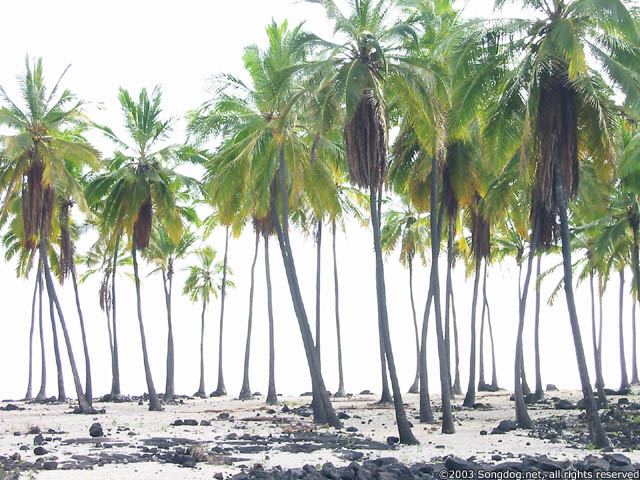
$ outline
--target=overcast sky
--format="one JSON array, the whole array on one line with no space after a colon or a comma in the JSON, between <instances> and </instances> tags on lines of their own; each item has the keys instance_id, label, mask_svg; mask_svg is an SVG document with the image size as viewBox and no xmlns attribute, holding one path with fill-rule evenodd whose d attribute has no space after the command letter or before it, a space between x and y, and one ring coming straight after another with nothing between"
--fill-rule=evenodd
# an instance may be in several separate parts
<instances>
[{"instance_id":1,"label":"overcast sky","mask_svg":"<svg viewBox=\"0 0 640 480\"><path fill-rule=\"evenodd\" d=\"M332 29L316 6L284 0L186 1L127 1L93 2L68 0L63 2L35 1L7 2L3 6L3 25L0 32L0 82L12 97L19 97L15 77L23 72L25 55L43 56L45 73L51 84L69 63L73 64L63 84L91 103L88 111L93 119L120 131L121 118L116 98L119 85L135 94L143 87L163 86L165 114L178 120L173 141L182 143L182 116L207 98L208 79L223 71L242 76L242 49L250 43L265 44L264 27L272 18L294 24L305 20L307 28L329 38ZM356 393L365 388L379 392L379 365L372 238L369 230L349 224L346 233L340 232L338 242L346 390ZM24 394L26 385L29 321L33 280L15 280L14 265L0 263L3 311L0 317L0 398L17 398ZM293 394L311 390L306 363L276 240L271 242L276 330L276 383L280 393ZM224 356L225 378L230 395L237 395L241 385L243 349L246 331L249 269L253 251L253 236L249 232L230 242L229 260L237 287L227 295ZM496 337L499 381L502 386L511 387L517 312L517 273L513 260L490 268L489 298ZM543 303L541 327L543 382L576 388L579 383L565 302L562 295L552 308ZM415 353L407 274L393 254L385 265L393 345L403 389L410 387L415 371ZM176 352L176 385L178 393L192 394L198 387L199 308L180 294L185 275L182 270L191 260L178 267L174 305ZM123 392L140 394L145 387L132 281L123 275L118 281L118 317ZM95 395L108 393L111 380L106 320L98 307L98 278L80 286L92 358ZM159 277L144 278L143 283L143 310L154 380L158 391L165 389L166 315ZM322 278L322 340L324 377L329 390L337 389L336 343L330 243L325 235ZM262 244L257 268L251 372L251 389L267 393L267 326ZM605 296L604 371L608 386L617 387L619 380L617 341L617 278ZM469 327L472 281L458 268L454 281L460 336L462 385L467 386ZM315 266L314 243L295 232L293 247L306 308L313 325ZM214 301L207 315L206 348L206 391L213 391L216 383L219 303ZM61 294L78 364L83 375L81 344L71 285L65 285ZM582 285L577 294L582 331L590 369L592 365L588 290ZM48 395L56 394L56 376L50 339L51 323L45 314L45 331L48 362ZM416 302L420 319L426 298L428 271L418 267L415 277ZM531 302L525 336L529 383L534 385L532 320L533 306ZM430 388L439 391L434 330L429 331ZM468 14L491 14L493 2L474 0L468 5ZM39 386L39 347L34 338L34 394ZM223 234L217 230L208 242L222 255ZM625 320L627 331L627 354L630 363L630 310L627 296ZM74 395L66 354L63 358L68 395ZM554 276L542 287L545 300L558 278ZM109 145L93 134L90 138L107 154ZM560 258L545 258L544 268L557 264ZM504 14L519 13L513 8Z\"/></svg>"}]
</instances>

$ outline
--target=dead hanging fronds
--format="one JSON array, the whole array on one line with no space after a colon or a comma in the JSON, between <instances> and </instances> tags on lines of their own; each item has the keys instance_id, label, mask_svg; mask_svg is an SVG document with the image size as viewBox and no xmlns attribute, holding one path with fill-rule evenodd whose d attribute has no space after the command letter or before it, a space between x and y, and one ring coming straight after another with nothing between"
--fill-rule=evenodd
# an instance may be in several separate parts
<instances>
[{"instance_id":1,"label":"dead hanging fronds","mask_svg":"<svg viewBox=\"0 0 640 480\"><path fill-rule=\"evenodd\" d=\"M459 208L459 203L451 177L451 170L449 162L447 162L442 172L442 183L443 181L442 191L443 201L445 205L448 217L452 218L456 216Z\"/></svg>"},{"instance_id":2,"label":"dead hanging fronds","mask_svg":"<svg viewBox=\"0 0 640 480\"><path fill-rule=\"evenodd\" d=\"M372 187L380 191L384 183L387 172L387 121L385 107L372 90L366 90L362 93L357 107L353 115L346 124L344 131L346 155L349 165L350 180L352 184L365 189Z\"/></svg>"},{"instance_id":3,"label":"dead hanging fronds","mask_svg":"<svg viewBox=\"0 0 640 480\"><path fill-rule=\"evenodd\" d=\"M36 248L37 241L37 237L40 227L40 221L42 212L43 200L43 195L42 180L44 169L43 163L36 159L32 158L31 164L25 175L25 180L22 187L22 214L24 237L27 249L32 250Z\"/></svg>"},{"instance_id":4,"label":"dead hanging fronds","mask_svg":"<svg viewBox=\"0 0 640 480\"><path fill-rule=\"evenodd\" d=\"M136 249L141 250L142 251L148 247L151 235L153 216L153 211L151 197L148 197L140 207L134 225L134 240Z\"/></svg>"},{"instance_id":5,"label":"dead hanging fronds","mask_svg":"<svg viewBox=\"0 0 640 480\"><path fill-rule=\"evenodd\" d=\"M268 236L273 234L275 230L274 222L271 205L266 214L262 217L252 216L252 223L254 232L264 235Z\"/></svg>"},{"instance_id":6,"label":"dead hanging fronds","mask_svg":"<svg viewBox=\"0 0 640 480\"><path fill-rule=\"evenodd\" d=\"M482 214L479 210L478 205L481 199L477 192L476 192L471 210L471 217L472 223L471 227L472 239L472 250L477 258L487 259L490 255L490 225L486 218Z\"/></svg>"},{"instance_id":7,"label":"dead hanging fronds","mask_svg":"<svg viewBox=\"0 0 640 480\"><path fill-rule=\"evenodd\" d=\"M553 76L541 81L536 130L536 147L539 158L537 163L535 183L533 189L531 220L537 231L536 248L548 249L557 240L557 217L559 209L554 190L554 162L559 162L562 183L567 199L575 196L578 190L579 180L578 147L578 128L577 101L575 92L567 86L561 77Z\"/></svg>"},{"instance_id":8,"label":"dead hanging fronds","mask_svg":"<svg viewBox=\"0 0 640 480\"><path fill-rule=\"evenodd\" d=\"M73 260L74 250L69 228L69 217L70 209L73 204L73 202L67 199L62 198L59 215L60 227L60 280L62 284L73 267Z\"/></svg>"},{"instance_id":9,"label":"dead hanging fronds","mask_svg":"<svg viewBox=\"0 0 640 480\"><path fill-rule=\"evenodd\" d=\"M111 310L112 302L111 277L112 279L112 268L108 267L104 272L103 277L100 284L99 293L99 303L100 309L104 312L108 312Z\"/></svg>"}]
</instances>

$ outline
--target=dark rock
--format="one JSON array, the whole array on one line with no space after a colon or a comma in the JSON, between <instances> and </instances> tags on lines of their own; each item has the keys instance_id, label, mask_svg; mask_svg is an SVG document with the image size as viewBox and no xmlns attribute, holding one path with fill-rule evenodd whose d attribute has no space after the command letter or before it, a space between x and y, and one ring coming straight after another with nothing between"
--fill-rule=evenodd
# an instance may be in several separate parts
<instances>
[{"instance_id":1,"label":"dark rock","mask_svg":"<svg viewBox=\"0 0 640 480\"><path fill-rule=\"evenodd\" d=\"M102 427L100 423L96 423L92 424L89 430L89 435L94 438L99 437L103 437L104 435Z\"/></svg>"},{"instance_id":2,"label":"dark rock","mask_svg":"<svg viewBox=\"0 0 640 480\"><path fill-rule=\"evenodd\" d=\"M553 384L547 384L546 386L546 390L547 392L554 391L558 391L558 388Z\"/></svg>"},{"instance_id":3,"label":"dark rock","mask_svg":"<svg viewBox=\"0 0 640 480\"><path fill-rule=\"evenodd\" d=\"M497 454L493 454L491 458L492 461L502 461L502 456Z\"/></svg>"},{"instance_id":4,"label":"dark rock","mask_svg":"<svg viewBox=\"0 0 640 480\"><path fill-rule=\"evenodd\" d=\"M58 468L58 462L54 461L45 461L43 465L44 470L50 470L48 471L55 470Z\"/></svg>"},{"instance_id":5,"label":"dark rock","mask_svg":"<svg viewBox=\"0 0 640 480\"><path fill-rule=\"evenodd\" d=\"M344 420L351 418L349 415L343 412L338 412L337 416L338 416L339 419Z\"/></svg>"},{"instance_id":6,"label":"dark rock","mask_svg":"<svg viewBox=\"0 0 640 480\"><path fill-rule=\"evenodd\" d=\"M605 460L608 461L611 466L624 466L631 465L630 459L624 455L617 453L612 453L610 454L605 454L604 457Z\"/></svg>"},{"instance_id":7,"label":"dark rock","mask_svg":"<svg viewBox=\"0 0 640 480\"><path fill-rule=\"evenodd\" d=\"M522 472L523 466L521 462L516 462L510 461L512 462L504 462L491 467L488 469L492 472L503 472L507 471L516 472Z\"/></svg>"},{"instance_id":8,"label":"dark rock","mask_svg":"<svg viewBox=\"0 0 640 480\"><path fill-rule=\"evenodd\" d=\"M362 391L361 390L360 395L373 395L373 393L369 390L367 389Z\"/></svg>"},{"instance_id":9,"label":"dark rock","mask_svg":"<svg viewBox=\"0 0 640 480\"><path fill-rule=\"evenodd\" d=\"M398 444L400 440L399 437L393 436L388 436L386 440L387 444L392 445Z\"/></svg>"},{"instance_id":10,"label":"dark rock","mask_svg":"<svg viewBox=\"0 0 640 480\"><path fill-rule=\"evenodd\" d=\"M170 425L175 426L183 426L184 424L183 420L179 419L177 419Z\"/></svg>"},{"instance_id":11,"label":"dark rock","mask_svg":"<svg viewBox=\"0 0 640 480\"><path fill-rule=\"evenodd\" d=\"M218 415L218 419L223 420L229 419L230 418L230 414L228 412L224 412Z\"/></svg>"},{"instance_id":12,"label":"dark rock","mask_svg":"<svg viewBox=\"0 0 640 480\"><path fill-rule=\"evenodd\" d=\"M523 464L524 468L532 468L536 470L547 472L554 472L559 470L563 470L564 466L557 462L548 459L545 455L537 457L527 457L523 460Z\"/></svg>"},{"instance_id":13,"label":"dark rock","mask_svg":"<svg viewBox=\"0 0 640 480\"><path fill-rule=\"evenodd\" d=\"M577 408L578 408L578 406L572 402L568 400L564 399L559 399L555 404L555 408L559 410L573 410Z\"/></svg>"},{"instance_id":14,"label":"dark rock","mask_svg":"<svg viewBox=\"0 0 640 480\"><path fill-rule=\"evenodd\" d=\"M488 434L487 430L482 430L479 432L481 436L487 435Z\"/></svg>"},{"instance_id":15,"label":"dark rock","mask_svg":"<svg viewBox=\"0 0 640 480\"><path fill-rule=\"evenodd\" d=\"M272 415L277 413L276 410L271 408L266 411L266 413Z\"/></svg>"},{"instance_id":16,"label":"dark rock","mask_svg":"<svg viewBox=\"0 0 640 480\"><path fill-rule=\"evenodd\" d=\"M479 465L473 462L468 461L455 456L450 456L446 458L444 463L446 468L449 470L466 470L464 471L473 470L477 470L479 467Z\"/></svg>"},{"instance_id":17,"label":"dark rock","mask_svg":"<svg viewBox=\"0 0 640 480\"><path fill-rule=\"evenodd\" d=\"M44 447L40 446L39 446L34 449L34 454L40 456L47 454L48 452Z\"/></svg>"},{"instance_id":18,"label":"dark rock","mask_svg":"<svg viewBox=\"0 0 640 480\"><path fill-rule=\"evenodd\" d=\"M629 403L629 402L628 398L626 398L622 397L624 398L619 398L617 403L619 404L617 405L628 405Z\"/></svg>"},{"instance_id":19,"label":"dark rock","mask_svg":"<svg viewBox=\"0 0 640 480\"><path fill-rule=\"evenodd\" d=\"M9 402L6 406L2 407L0 407L0 410L9 411L21 411L25 410L25 408L17 406L17 405L10 403Z\"/></svg>"},{"instance_id":20,"label":"dark rock","mask_svg":"<svg viewBox=\"0 0 640 480\"><path fill-rule=\"evenodd\" d=\"M506 433L506 432L498 428L494 428L490 433L492 434L490 435L501 435Z\"/></svg>"},{"instance_id":21,"label":"dark rock","mask_svg":"<svg viewBox=\"0 0 640 480\"><path fill-rule=\"evenodd\" d=\"M223 480L223 476L222 472L217 472L212 476L217 480Z\"/></svg>"},{"instance_id":22,"label":"dark rock","mask_svg":"<svg viewBox=\"0 0 640 480\"><path fill-rule=\"evenodd\" d=\"M345 431L350 432L356 432L359 430L355 427L351 426L345 429L347 430Z\"/></svg>"},{"instance_id":23,"label":"dark rock","mask_svg":"<svg viewBox=\"0 0 640 480\"><path fill-rule=\"evenodd\" d=\"M211 426L211 422L208 420L201 420L200 425L201 426Z\"/></svg>"},{"instance_id":24,"label":"dark rock","mask_svg":"<svg viewBox=\"0 0 640 480\"><path fill-rule=\"evenodd\" d=\"M194 419L186 419L184 420L183 421L183 425L188 426L198 426L198 421Z\"/></svg>"},{"instance_id":25,"label":"dark rock","mask_svg":"<svg viewBox=\"0 0 640 480\"><path fill-rule=\"evenodd\" d=\"M29 426L28 434L32 434L36 435L41 433L41 430L39 426L34 425L30 427Z\"/></svg>"},{"instance_id":26,"label":"dark rock","mask_svg":"<svg viewBox=\"0 0 640 480\"><path fill-rule=\"evenodd\" d=\"M340 477L338 470L332 463L328 462L322 465L321 470L322 475L327 478L333 480L338 480Z\"/></svg>"},{"instance_id":27,"label":"dark rock","mask_svg":"<svg viewBox=\"0 0 640 480\"><path fill-rule=\"evenodd\" d=\"M43 434L39 434L35 436L33 440L34 445L41 445L44 443L44 439L42 435Z\"/></svg>"},{"instance_id":28,"label":"dark rock","mask_svg":"<svg viewBox=\"0 0 640 480\"><path fill-rule=\"evenodd\" d=\"M497 429L502 431L505 432L509 432L517 429L517 425L515 421L511 420L502 420L499 424L497 428Z\"/></svg>"}]
</instances>

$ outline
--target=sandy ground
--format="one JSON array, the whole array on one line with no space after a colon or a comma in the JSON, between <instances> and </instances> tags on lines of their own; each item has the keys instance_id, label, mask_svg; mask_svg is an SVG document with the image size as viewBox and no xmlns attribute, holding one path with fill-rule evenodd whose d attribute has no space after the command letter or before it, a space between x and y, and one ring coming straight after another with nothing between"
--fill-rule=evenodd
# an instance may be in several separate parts
<instances>
[{"instance_id":1,"label":"sandy ground","mask_svg":"<svg viewBox=\"0 0 640 480\"><path fill-rule=\"evenodd\" d=\"M113 446L108 452L138 453L143 440L153 437L181 437L205 442L204 448L213 448L230 433L277 437L293 427L314 429L318 432L334 432L333 428L313 427L311 419L280 412L284 404L293 407L308 404L310 397L281 397L277 415L280 419L290 419L291 423L256 421L242 421L248 418L268 415L262 397L245 402L228 398L218 398L185 400L184 404L166 405L164 412L149 412L146 405L141 406L136 403L95 403L94 408L106 408L105 414L87 416L70 414L71 405L42 405L18 403L25 411L0 411L0 456L19 452L24 460L35 461L33 435L25 435L31 426L38 425L44 433L49 428L65 433L49 435L55 439L44 446L49 452L45 459L56 459L60 462L74 454L90 455L105 451L103 445L73 443L65 445L64 439L87 438L90 425L99 421L105 432L104 443L128 442L128 446ZM513 403L509 401L510 392L478 393L477 401L491 405L490 410L461 410L455 412L456 435L442 435L437 424L427 425L417 422L418 395L407 394L403 397L408 406L408 416L415 426L413 430L421 444L417 446L403 446L390 450L364 451L366 459L392 455L404 463L427 462L451 454L464 458L475 456L478 461L490 461L493 455L499 454L505 459L515 455L546 455L557 460L582 458L591 451L529 437L525 431L517 431L502 435L480 435L481 430L491 431L501 420L514 418ZM228 466L199 463L195 469L154 462L97 466L87 471L42 471L35 474L39 479L105 479L116 475L121 478L152 479L177 478L212 478L217 471L225 474L238 472L242 465L250 466L260 462L266 469L279 465L285 468L300 467L305 464L320 465L328 460L339 466L349 462L336 456L332 450L320 450L309 453L289 453L280 451L276 445L268 452L234 455L248 460ZM391 435L397 435L393 408L375 408L375 396L358 396L348 399L334 399L334 407L352 417L344 421L344 427L356 427L358 435L383 442ZM548 417L554 415L577 415L578 411L560 411L530 407L531 418ZM175 419L211 420L211 426L170 426ZM552 392L547 395L578 401L580 392ZM634 461L640 461L640 450L624 453ZM220 412L228 412L234 421L217 419ZM20 452L20 445L29 445L29 450ZM459 406L464 398L458 397L454 403ZM638 401L638 391L629 400Z\"/></svg>"}]
</instances>

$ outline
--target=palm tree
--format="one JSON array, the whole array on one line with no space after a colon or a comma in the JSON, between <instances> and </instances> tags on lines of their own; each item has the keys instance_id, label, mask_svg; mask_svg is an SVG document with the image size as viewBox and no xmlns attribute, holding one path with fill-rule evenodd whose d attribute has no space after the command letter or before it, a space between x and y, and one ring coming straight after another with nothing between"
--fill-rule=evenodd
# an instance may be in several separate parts
<instances>
[{"instance_id":1,"label":"palm tree","mask_svg":"<svg viewBox=\"0 0 640 480\"><path fill-rule=\"evenodd\" d=\"M393 252L400 243L400 263L409 269L409 293L414 325L416 348L416 372L413 383L408 393L419 393L420 365L420 345L413 290L413 261L416 256L422 261L423 265L426 264L425 248L428 240L427 218L417 213L410 203L406 195L400 197L401 209L390 207L383 215L383 226L381 232L381 240L383 251Z\"/></svg>"},{"instance_id":2,"label":"palm tree","mask_svg":"<svg viewBox=\"0 0 640 480\"><path fill-rule=\"evenodd\" d=\"M133 264L136 289L137 309L145 373L151 411L160 411L161 407L154 385L148 355L142 313L139 270L137 253L148 248L152 229L154 214L174 243L179 243L183 229L180 210L176 204L176 196L180 184L189 184L189 179L177 173L168 161L176 158L176 148L170 145L160 146L171 131L171 120L161 120L161 90L156 86L150 96L145 88L141 89L137 103L126 90L120 87L118 99L121 105L130 144L120 138L109 128L102 125L101 130L118 148L107 172L91 182L87 188L87 197L91 202L102 201L103 208L101 216L106 224L116 231L120 231L128 237Z\"/></svg>"},{"instance_id":3,"label":"palm tree","mask_svg":"<svg viewBox=\"0 0 640 480\"><path fill-rule=\"evenodd\" d=\"M228 271L227 265L228 263L229 226L225 226L225 241L223 265L223 277L221 289L220 319L219 324L218 372L218 378L216 390L210 396L226 396L226 388L224 383L223 370L223 331L227 280L226 279Z\"/></svg>"},{"instance_id":4,"label":"palm tree","mask_svg":"<svg viewBox=\"0 0 640 480\"><path fill-rule=\"evenodd\" d=\"M253 312L253 302L255 279L255 266L257 261L260 236L260 231L255 227L255 244L254 255L251 267L249 297L249 307L246 342L242 386L238 398L242 400L250 399L252 395L249 380L249 370L250 352ZM255 224L255 219L253 223Z\"/></svg>"},{"instance_id":5,"label":"palm tree","mask_svg":"<svg viewBox=\"0 0 640 480\"><path fill-rule=\"evenodd\" d=\"M213 295L216 299L221 288L224 280L229 287L233 285L231 281L223 278L224 265L220 262L215 262L216 251L209 247L204 247L197 250L195 253L198 263L187 268L189 273L184 285L183 293L188 296L192 302L202 302L201 327L200 356L200 377L199 388L195 395L201 397L206 397L204 378L204 338L206 309Z\"/></svg>"},{"instance_id":6,"label":"palm tree","mask_svg":"<svg viewBox=\"0 0 640 480\"><path fill-rule=\"evenodd\" d=\"M609 81L623 92L634 106L638 104L638 80L623 65L638 62L637 41L639 37L636 24L622 0L603 1L595 0L558 0L551 3L538 0L524 0L522 5L536 10L535 20L516 20L506 27L510 34L495 36L500 44L496 58L505 69L497 88L498 96L494 107L490 108L486 129L489 137L500 138L500 144L493 143L499 153L522 149L522 157L526 162L526 148L531 140L535 145L534 163L536 171L531 214L534 240L530 258L539 246L549 246L558 233L562 241L565 292L586 409L586 418L592 442L598 447L608 446L609 442L600 422L587 368L574 298L568 212L568 200L576 194L578 189L579 156L606 162L613 150L616 118L612 104L612 91L598 71L606 71ZM473 88L485 88L490 85L476 76ZM496 0L496 7L502 7L507 0Z\"/></svg>"},{"instance_id":7,"label":"palm tree","mask_svg":"<svg viewBox=\"0 0 640 480\"><path fill-rule=\"evenodd\" d=\"M0 209L0 217L4 217L11 200L20 196L25 248L32 250L39 249L48 293L51 301L55 305L65 341L79 404L79 411L87 414L91 409L84 393L77 371L70 338L60 303L57 297L51 273L47 251L58 191L71 197L83 210L87 209L81 186L69 170L69 165L81 170L86 166L96 170L100 167L97 151L81 138L68 135L68 129L74 127L82 117L83 102L77 100L69 90L58 92L62 75L50 92L45 85L41 60L36 60L32 66L27 57L25 76L19 80L25 108L21 108L7 96L4 89L0 87L4 107L0 108L0 124L9 128L14 134L2 137L6 160L0 175L0 184L5 189L4 199Z\"/></svg>"},{"instance_id":8,"label":"palm tree","mask_svg":"<svg viewBox=\"0 0 640 480\"><path fill-rule=\"evenodd\" d=\"M175 367L172 312L172 288L176 262L183 259L188 253L196 238L190 231L184 232L178 243L174 243L164 228L156 223L152 231L150 242L145 255L156 267L150 274L160 272L162 276L164 294L167 313L168 328L167 351L167 368L165 392L163 397L165 402L172 401L175 395Z\"/></svg>"}]
</instances>

